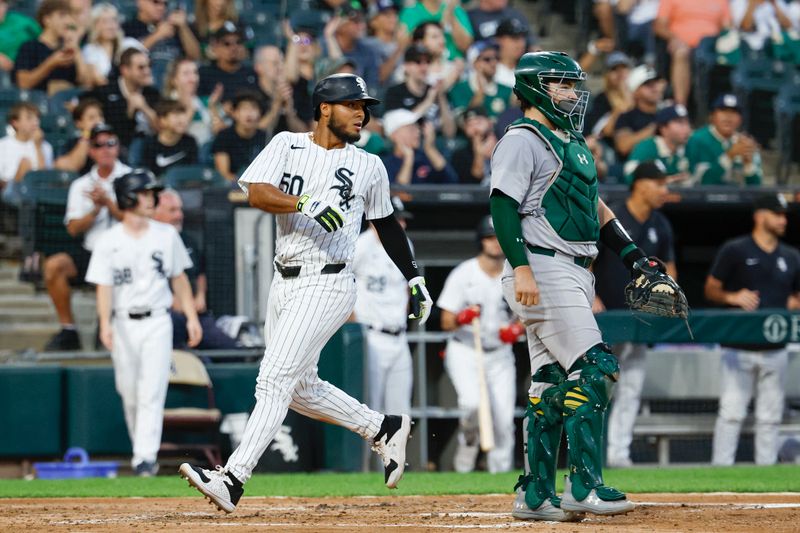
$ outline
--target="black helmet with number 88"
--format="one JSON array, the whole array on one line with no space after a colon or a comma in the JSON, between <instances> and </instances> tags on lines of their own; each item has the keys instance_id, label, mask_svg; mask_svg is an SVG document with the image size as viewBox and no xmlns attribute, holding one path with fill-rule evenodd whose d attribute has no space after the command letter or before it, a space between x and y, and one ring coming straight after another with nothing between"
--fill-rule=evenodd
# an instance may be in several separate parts
<instances>
[{"instance_id":1,"label":"black helmet with number 88","mask_svg":"<svg viewBox=\"0 0 800 533\"><path fill-rule=\"evenodd\" d=\"M120 209L131 209L135 208L138 202L136 192L151 190L155 193L155 205L158 205L158 193L165 188L150 170L138 168L116 179L113 183L114 190L117 202Z\"/></svg>"},{"instance_id":2,"label":"black helmet with number 88","mask_svg":"<svg viewBox=\"0 0 800 533\"><path fill-rule=\"evenodd\" d=\"M346 73L341 73L329 76L321 80L316 86L313 92L312 101L314 112L314 119L318 121L320 117L320 105L325 102L332 103L351 101L365 101L363 127L370 121L369 106L380 104L380 100L374 98L369 95L365 81L357 75Z\"/></svg>"}]
</instances>

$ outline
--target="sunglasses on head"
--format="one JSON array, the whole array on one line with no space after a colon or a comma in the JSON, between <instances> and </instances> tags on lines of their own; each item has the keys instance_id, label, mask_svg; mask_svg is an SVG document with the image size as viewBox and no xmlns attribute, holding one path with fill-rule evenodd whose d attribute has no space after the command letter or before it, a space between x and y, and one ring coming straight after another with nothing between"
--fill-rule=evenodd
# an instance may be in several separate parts
<instances>
[{"instance_id":1,"label":"sunglasses on head","mask_svg":"<svg viewBox=\"0 0 800 533\"><path fill-rule=\"evenodd\" d=\"M102 142L94 141L92 144L93 147L98 148L108 147L111 148L117 146L119 143L118 139L114 138L112 138Z\"/></svg>"}]
</instances>

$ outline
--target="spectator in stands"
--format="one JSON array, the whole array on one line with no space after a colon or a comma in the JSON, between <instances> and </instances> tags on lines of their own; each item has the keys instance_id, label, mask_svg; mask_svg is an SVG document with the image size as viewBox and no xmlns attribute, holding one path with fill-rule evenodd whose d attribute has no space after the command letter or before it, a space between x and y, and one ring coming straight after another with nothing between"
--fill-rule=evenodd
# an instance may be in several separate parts
<instances>
[{"instance_id":1,"label":"spectator in stands","mask_svg":"<svg viewBox=\"0 0 800 533\"><path fill-rule=\"evenodd\" d=\"M321 54L321 49L312 31L298 28L297 33L286 23L284 27L287 42L284 65L286 81L292 86L295 110L299 118L309 124L313 121L313 112L311 99L312 83L314 79L314 64Z\"/></svg>"},{"instance_id":2,"label":"spectator in stands","mask_svg":"<svg viewBox=\"0 0 800 533\"><path fill-rule=\"evenodd\" d=\"M676 103L687 105L690 89L692 52L704 37L717 35L725 28L730 26L731 20L728 0L661 0L654 26L655 34L667 42L667 48L671 59L670 76L673 98Z\"/></svg>"},{"instance_id":3,"label":"spectator in stands","mask_svg":"<svg viewBox=\"0 0 800 533\"><path fill-rule=\"evenodd\" d=\"M800 30L800 3L781 0L731 0L731 14L733 26L741 30L743 38L752 50L761 50L772 37L786 31L792 30L796 31Z\"/></svg>"},{"instance_id":4,"label":"spectator in stands","mask_svg":"<svg viewBox=\"0 0 800 533\"><path fill-rule=\"evenodd\" d=\"M191 27L199 43L203 53L208 57L210 52L208 48L211 39L222 27L226 22L239 23L239 17L236 5L233 0L197 0L195 5L194 14L195 19Z\"/></svg>"},{"instance_id":5,"label":"spectator in stands","mask_svg":"<svg viewBox=\"0 0 800 533\"><path fill-rule=\"evenodd\" d=\"M624 166L625 178L626 183L632 183L635 171L643 161L660 161L669 182L673 183L678 182L684 185L690 185L689 161L686 155L686 144L691 133L691 126L686 108L678 103L661 109L656 114L656 135L641 141L634 148Z\"/></svg>"},{"instance_id":6,"label":"spectator in stands","mask_svg":"<svg viewBox=\"0 0 800 533\"><path fill-rule=\"evenodd\" d=\"M44 264L44 276L46 287L55 307L62 330L51 338L45 349L49 351L77 350L81 347L71 307L71 283L83 284L91 252L99 236L123 216L116 204L112 182L132 169L119 161L120 141L112 128L105 124L98 124L91 130L89 155L95 163L90 172L74 181L70 186L64 222L68 232L72 237L83 236L82 246L75 257L62 252L47 257Z\"/></svg>"},{"instance_id":7,"label":"spectator in stands","mask_svg":"<svg viewBox=\"0 0 800 533\"><path fill-rule=\"evenodd\" d=\"M38 108L29 102L18 102L11 107L7 116L7 123L13 130L13 134L7 135L0 140L0 184L3 202L10 205L19 205L21 201L19 186L27 171L52 168L53 162L53 148L44 138L44 134L40 126L40 113Z\"/></svg>"},{"instance_id":8,"label":"spectator in stands","mask_svg":"<svg viewBox=\"0 0 800 533\"><path fill-rule=\"evenodd\" d=\"M761 156L756 141L745 133L738 131L742 122L738 98L732 94L722 94L713 103L708 125L695 131L689 139L686 150L693 181L705 185L735 184L758 185L762 182Z\"/></svg>"},{"instance_id":9,"label":"spectator in stands","mask_svg":"<svg viewBox=\"0 0 800 533\"><path fill-rule=\"evenodd\" d=\"M399 185L440 183L455 183L459 180L456 172L435 146L435 129L431 123L408 109L398 109L385 113L383 120L385 135L392 140L393 152L382 158L387 170L390 183L395 183Z\"/></svg>"},{"instance_id":10,"label":"spectator in stands","mask_svg":"<svg viewBox=\"0 0 800 533\"><path fill-rule=\"evenodd\" d=\"M513 87L515 83L514 71L519 60L527 50L526 44L528 35L527 28L515 18L509 18L503 20L497 28L495 39L498 45L499 55L499 59L496 72L494 78L495 82L509 87Z\"/></svg>"},{"instance_id":11,"label":"spectator in stands","mask_svg":"<svg viewBox=\"0 0 800 533\"><path fill-rule=\"evenodd\" d=\"M17 60L14 66L14 78L19 88L41 90L53 94L61 90L77 86L91 86L91 74L80 54L77 26L72 16L69 5L65 0L43 0L37 12L37 22L42 26L42 31L38 38L23 43L18 50Z\"/></svg>"},{"instance_id":12,"label":"spectator in stands","mask_svg":"<svg viewBox=\"0 0 800 533\"><path fill-rule=\"evenodd\" d=\"M444 30L448 59L454 59L458 57L462 57L473 41L473 31L468 15L461 5L461 0L419 0L415 4L400 11L400 21L406 32L410 34L422 23L431 21L439 24Z\"/></svg>"},{"instance_id":13,"label":"spectator in stands","mask_svg":"<svg viewBox=\"0 0 800 533\"><path fill-rule=\"evenodd\" d=\"M165 98L177 100L183 105L190 117L187 133L195 138L199 146L206 144L220 131L225 127L219 108L219 102L224 88L219 83L209 96L206 103L198 96L197 92L199 85L199 75L197 63L191 59L183 57L178 59L169 66L166 74L163 94Z\"/></svg>"},{"instance_id":14,"label":"spectator in stands","mask_svg":"<svg viewBox=\"0 0 800 533\"><path fill-rule=\"evenodd\" d=\"M629 197L625 201L611 207L622 225L635 243L650 257L656 257L665 263L667 274L677 279L675 259L673 230L668 220L659 210L665 203L667 196L667 178L660 164L651 161L642 163L634 170ZM632 467L630 452L635 418L638 413L645 376L645 355L647 346L643 344L624 343L614 348L614 353L618 355L620 371L608 424L607 465L611 467ZM630 272L619 260L618 255L605 246L601 246L592 267L595 278L596 293L593 305L593 312L601 312L605 310L628 309L624 299L625 286L630 282Z\"/></svg>"},{"instance_id":15,"label":"spectator in stands","mask_svg":"<svg viewBox=\"0 0 800 533\"><path fill-rule=\"evenodd\" d=\"M376 0L369 11L368 32L370 36L366 40L369 45L377 51L379 67L378 79L381 86L391 85L401 80L402 73L399 67L406 45L399 42L398 8L393 0Z\"/></svg>"},{"instance_id":16,"label":"spectator in stands","mask_svg":"<svg viewBox=\"0 0 800 533\"><path fill-rule=\"evenodd\" d=\"M754 226L751 234L727 241L718 252L705 283L705 295L708 300L722 306L750 311L761 309L797 309L800 296L800 255L796 249L781 242L786 230L788 205L783 195L772 193L757 198L754 204ZM759 465L775 464L778 450L778 428L783 416L788 356L785 343L748 345L725 345L721 363L719 408L714 434L712 452L712 465L734 465L741 427L746 415L755 388L755 462Z\"/></svg>"},{"instance_id":17,"label":"spectator in stands","mask_svg":"<svg viewBox=\"0 0 800 533\"><path fill-rule=\"evenodd\" d=\"M622 47L634 56L648 63L653 63L655 59L655 37L653 27L653 23L658 12L659 0L617 0L616 9L617 14L625 19L625 42L621 43Z\"/></svg>"},{"instance_id":18,"label":"spectator in stands","mask_svg":"<svg viewBox=\"0 0 800 533\"><path fill-rule=\"evenodd\" d=\"M284 131L301 132L310 131L310 122L300 117L295 102L295 89L287 80L284 65L284 55L277 46L268 45L257 48L254 54L254 69L258 77L257 88L265 102L269 102L268 111L262 118L259 127L273 134ZM307 92L301 96L302 104L312 108ZM312 118L310 112L305 115Z\"/></svg>"},{"instance_id":19,"label":"spectator in stands","mask_svg":"<svg viewBox=\"0 0 800 533\"><path fill-rule=\"evenodd\" d=\"M475 40L485 40L497 36L497 31L504 21L513 20L517 22L515 26L524 28L524 34L527 38L530 32L530 28L526 17L518 10L509 6L509 0L478 0L476 7L468 11L468 15Z\"/></svg>"},{"instance_id":20,"label":"spectator in stands","mask_svg":"<svg viewBox=\"0 0 800 533\"><path fill-rule=\"evenodd\" d=\"M139 40L149 52L150 60L165 66L179 57L184 56L197 60L201 57L200 46L188 23L187 14L184 9L176 9L171 12L167 13L167 0L137 0L137 13L136 18L126 21L122 27L125 35Z\"/></svg>"},{"instance_id":21,"label":"spectator in stands","mask_svg":"<svg viewBox=\"0 0 800 533\"><path fill-rule=\"evenodd\" d=\"M84 45L81 52L84 60L93 70L95 85L103 85L108 82L114 69L117 65L117 61L124 48L138 44L133 38L125 39L120 25L117 7L109 3L103 2L94 6L91 11L91 24L88 35L88 43Z\"/></svg>"},{"instance_id":22,"label":"spectator in stands","mask_svg":"<svg viewBox=\"0 0 800 533\"><path fill-rule=\"evenodd\" d=\"M412 34L412 45L423 48L431 54L431 61L427 71L426 83L434 86L442 81L442 90L446 92L460 79L465 67L465 62L463 56L450 57L446 44L444 31L437 22L430 21L419 24Z\"/></svg>"},{"instance_id":23,"label":"spectator in stands","mask_svg":"<svg viewBox=\"0 0 800 533\"><path fill-rule=\"evenodd\" d=\"M120 58L120 75L118 81L98 88L89 94L103 103L103 113L106 121L116 133L122 146L122 155L126 158L132 140L152 133L156 127L156 115L153 109L159 98L159 92L154 86L149 56L138 48L129 48L123 52Z\"/></svg>"},{"instance_id":24,"label":"spectator in stands","mask_svg":"<svg viewBox=\"0 0 800 533\"><path fill-rule=\"evenodd\" d=\"M97 125L105 122L101 103L93 98L82 98L72 112L73 121L75 128L75 137L67 143L65 153L56 159L54 165L56 169L77 173L82 176L90 171L93 163L89 157L90 147L90 137L92 129Z\"/></svg>"},{"instance_id":25,"label":"spectator in stands","mask_svg":"<svg viewBox=\"0 0 800 533\"><path fill-rule=\"evenodd\" d=\"M194 349L234 349L240 345L216 326L215 317L208 309L206 300L208 284L205 268L205 263L203 251L189 234L183 230L184 213L182 200L178 192L168 188L159 193L158 201L153 218L158 221L174 226L179 233L185 247L192 262L192 268L185 270L192 289L194 306L203 331L203 337L200 343ZM186 331L186 315L182 310L179 302L173 301L173 305L170 310L173 326L173 349L188 349L188 339Z\"/></svg>"},{"instance_id":26,"label":"spectator in stands","mask_svg":"<svg viewBox=\"0 0 800 533\"><path fill-rule=\"evenodd\" d=\"M19 48L24 42L35 39L39 36L41 29L37 23L31 18L23 14L7 10L9 6L8 0L0 0L0 70L9 72L13 69Z\"/></svg>"},{"instance_id":27,"label":"spectator in stands","mask_svg":"<svg viewBox=\"0 0 800 533\"><path fill-rule=\"evenodd\" d=\"M327 56L331 59L335 60L345 56L356 64L355 73L363 78L370 89L374 91L380 86L379 77L380 65L379 61L380 53L365 37L366 31L366 26L363 12L351 3L344 3L339 11L339 15L331 19L325 28L325 41Z\"/></svg>"},{"instance_id":28,"label":"spectator in stands","mask_svg":"<svg viewBox=\"0 0 800 533\"><path fill-rule=\"evenodd\" d=\"M448 97L455 112L461 112L470 107L482 107L490 118L496 117L504 112L510 106L513 88L494 82L499 58L499 49L493 41L479 41L470 47L467 56L467 61L470 67L467 78L454 86L449 93Z\"/></svg>"},{"instance_id":29,"label":"spectator in stands","mask_svg":"<svg viewBox=\"0 0 800 533\"><path fill-rule=\"evenodd\" d=\"M190 118L186 108L182 103L172 99L164 99L157 103L155 109L158 119L158 127L157 134L145 138L142 149L141 166L149 169L157 176L161 175L169 168L179 165L190 165L198 163L198 146L196 141L192 136L187 134Z\"/></svg>"},{"instance_id":30,"label":"spectator in stands","mask_svg":"<svg viewBox=\"0 0 800 533\"><path fill-rule=\"evenodd\" d=\"M636 144L656 133L655 115L658 108L663 99L663 82L652 68L644 64L632 70L627 80L628 89L633 96L634 108L620 115L615 124L614 139L615 146L618 156L624 160Z\"/></svg>"},{"instance_id":31,"label":"spectator in stands","mask_svg":"<svg viewBox=\"0 0 800 533\"><path fill-rule=\"evenodd\" d=\"M461 118L463 132L468 141L464 147L454 152L450 160L461 182L471 184L482 184L491 177L491 156L497 141L493 128L493 124L483 107L467 108Z\"/></svg>"},{"instance_id":32,"label":"spectator in stands","mask_svg":"<svg viewBox=\"0 0 800 533\"><path fill-rule=\"evenodd\" d=\"M252 89L256 83L257 76L253 68L243 63L244 39L243 28L231 22L226 22L214 35L211 41L210 51L216 59L210 64L199 68L200 82L198 94L202 96L209 96L220 83L223 87L222 102L227 103L234 99L237 93L242 90Z\"/></svg>"},{"instance_id":33,"label":"spectator in stands","mask_svg":"<svg viewBox=\"0 0 800 533\"><path fill-rule=\"evenodd\" d=\"M222 130L212 144L212 151L216 170L234 185L239 174L245 169L266 145L267 141L266 131L258 128L259 123L264 112L263 103L258 93L252 92L241 92L233 100L232 110L233 126Z\"/></svg>"},{"instance_id":34,"label":"spectator in stands","mask_svg":"<svg viewBox=\"0 0 800 533\"><path fill-rule=\"evenodd\" d=\"M618 0L594 0L593 13L598 24L602 38L612 41L612 47L616 47L615 39L616 33L615 28L614 11L614 7Z\"/></svg>"},{"instance_id":35,"label":"spectator in stands","mask_svg":"<svg viewBox=\"0 0 800 533\"><path fill-rule=\"evenodd\" d=\"M627 82L632 65L630 58L622 52L616 51L611 53L606 57L605 66L606 70L603 76L603 90L592 99L585 121L584 130L585 135L595 135L600 140L613 146L613 138L618 117L634 108L634 99Z\"/></svg>"},{"instance_id":36,"label":"spectator in stands","mask_svg":"<svg viewBox=\"0 0 800 533\"><path fill-rule=\"evenodd\" d=\"M431 55L426 49L419 46L412 46L407 49L404 56L404 65L405 81L389 88L385 94L384 105L386 112L396 109L408 109L418 116L424 117L447 137L452 138L456 133L456 126L446 94L443 90L444 82L440 81L437 85L431 86L426 82L428 69L431 59Z\"/></svg>"}]
</instances>

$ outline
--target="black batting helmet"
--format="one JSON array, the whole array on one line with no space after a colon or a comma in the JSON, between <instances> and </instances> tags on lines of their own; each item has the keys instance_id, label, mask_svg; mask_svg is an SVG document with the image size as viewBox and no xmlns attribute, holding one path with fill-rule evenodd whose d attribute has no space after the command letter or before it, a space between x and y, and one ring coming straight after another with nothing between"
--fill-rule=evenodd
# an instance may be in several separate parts
<instances>
[{"instance_id":1,"label":"black batting helmet","mask_svg":"<svg viewBox=\"0 0 800 533\"><path fill-rule=\"evenodd\" d=\"M487 237L495 236L496 234L494 227L492 217L487 215L481 219L476 228L475 240L478 251L483 249L482 240Z\"/></svg>"},{"instance_id":2,"label":"black batting helmet","mask_svg":"<svg viewBox=\"0 0 800 533\"><path fill-rule=\"evenodd\" d=\"M332 103L348 101L361 101L365 102L365 117L362 125L365 126L370 121L370 114L367 107L379 104L379 100L372 97L368 94L366 84L362 78L356 75L347 73L340 73L331 75L323 79L316 85L312 97L312 103L314 110L314 116L315 120L319 120L320 116L320 105L324 102Z\"/></svg>"},{"instance_id":3,"label":"black batting helmet","mask_svg":"<svg viewBox=\"0 0 800 533\"><path fill-rule=\"evenodd\" d=\"M155 206L158 202L158 193L165 188L150 170L138 168L116 179L113 184L117 202L120 209L131 209L136 207L138 201L136 193L141 191L152 190L155 194Z\"/></svg>"}]
</instances>

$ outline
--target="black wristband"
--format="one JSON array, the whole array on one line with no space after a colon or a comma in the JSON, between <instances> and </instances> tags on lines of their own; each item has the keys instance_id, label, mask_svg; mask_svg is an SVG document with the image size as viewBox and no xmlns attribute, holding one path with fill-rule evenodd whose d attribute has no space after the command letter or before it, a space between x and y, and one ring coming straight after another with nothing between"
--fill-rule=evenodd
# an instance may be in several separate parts
<instances>
[{"instance_id":1,"label":"black wristband","mask_svg":"<svg viewBox=\"0 0 800 533\"><path fill-rule=\"evenodd\" d=\"M600 241L620 257L629 270L633 270L633 266L636 261L642 258L646 258L644 251L636 245L621 224L618 219L614 218L605 224L600 231Z\"/></svg>"}]
</instances>

